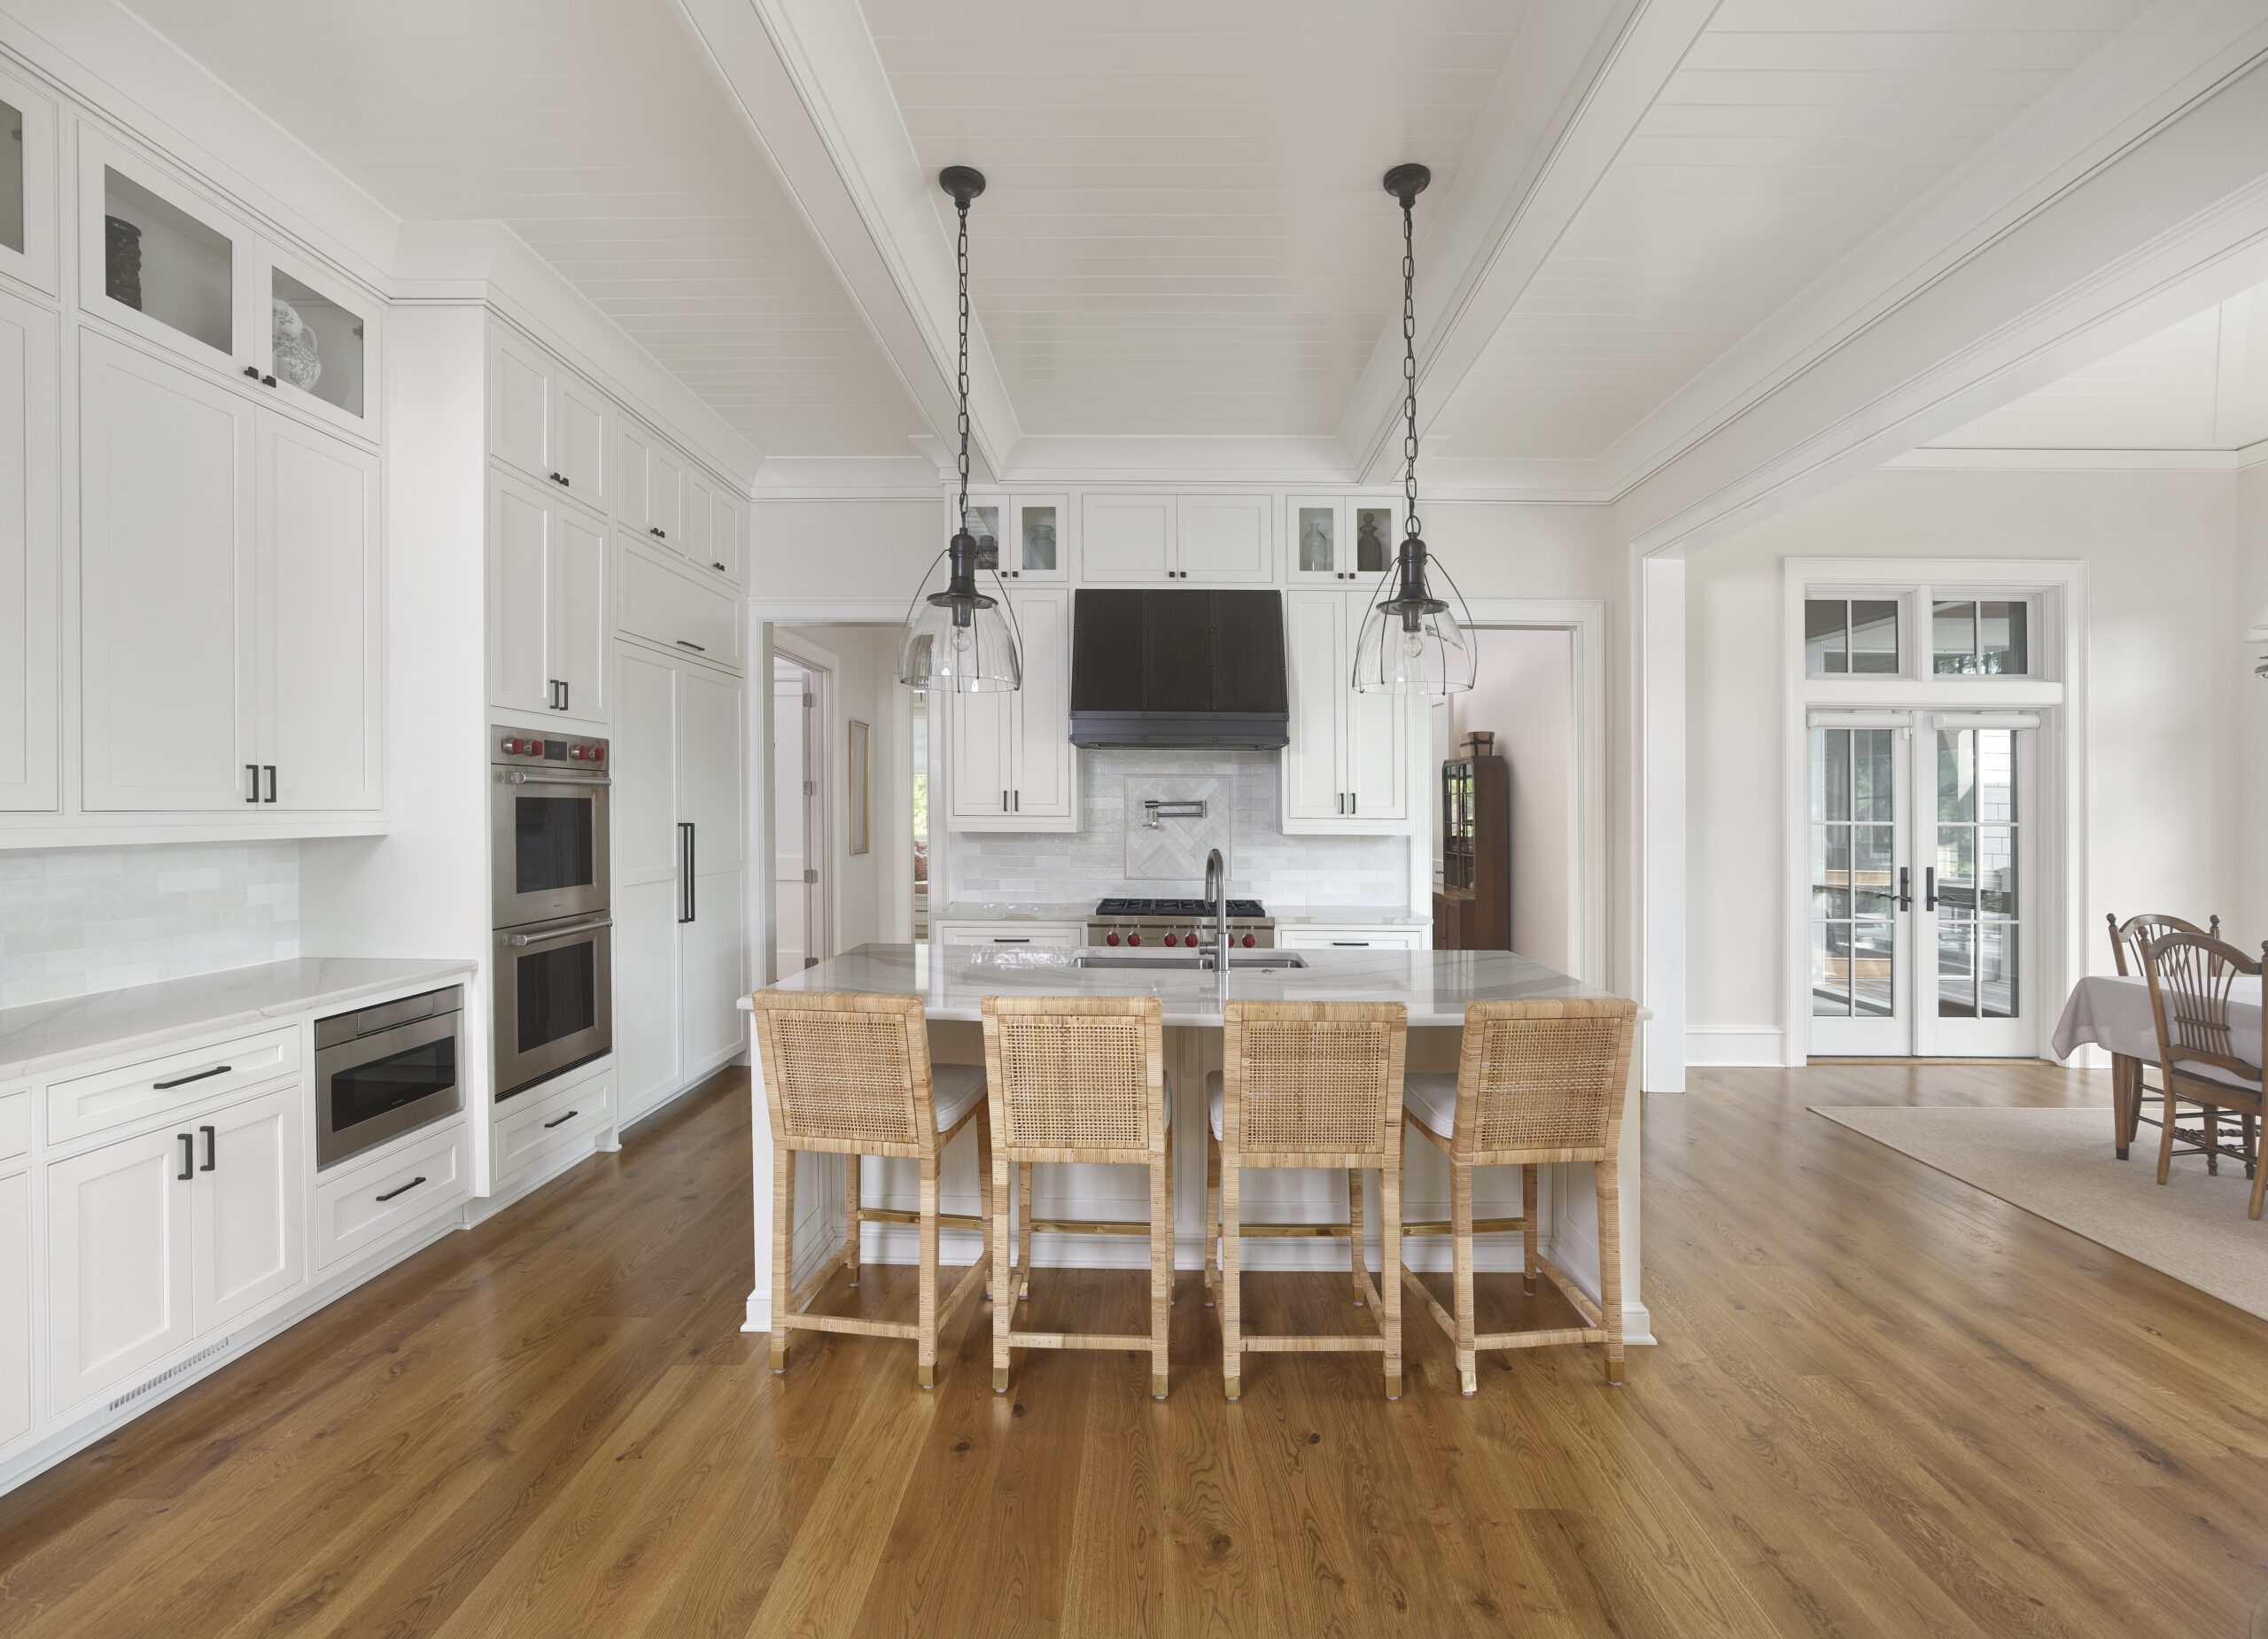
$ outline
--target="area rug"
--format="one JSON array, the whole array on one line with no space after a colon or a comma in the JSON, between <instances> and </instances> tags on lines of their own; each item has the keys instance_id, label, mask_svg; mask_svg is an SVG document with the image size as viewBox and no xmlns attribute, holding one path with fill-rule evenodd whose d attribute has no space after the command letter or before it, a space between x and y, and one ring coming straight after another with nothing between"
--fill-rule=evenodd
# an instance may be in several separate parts
<instances>
[{"instance_id":1,"label":"area rug","mask_svg":"<svg viewBox=\"0 0 2268 1639\"><path fill-rule=\"evenodd\" d=\"M2207 1176L2202 1158L2178 1158L2167 1185L2155 1184L2155 1130L2146 1127L2126 1162L2114 1158L2108 1110L2085 1107L1813 1107L1812 1111L1987 1192L2251 1313L2268 1318L2268 1214L2256 1223L2245 1217L2249 1189L2241 1164L2223 1160L2218 1176Z\"/></svg>"}]
</instances>

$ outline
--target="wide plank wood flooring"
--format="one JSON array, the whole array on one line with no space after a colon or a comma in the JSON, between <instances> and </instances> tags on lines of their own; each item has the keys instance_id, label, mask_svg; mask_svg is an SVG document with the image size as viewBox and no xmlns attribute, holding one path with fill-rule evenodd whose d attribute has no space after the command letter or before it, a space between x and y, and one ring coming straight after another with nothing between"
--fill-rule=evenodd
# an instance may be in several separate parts
<instances>
[{"instance_id":1,"label":"wide plank wood flooring","mask_svg":"<svg viewBox=\"0 0 2268 1639\"><path fill-rule=\"evenodd\" d=\"M2107 1080L2034 1066L1697 1072L1689 1095L1649 1099L1644 1115L1645 1289L1662 1347L1631 1350L1627 1389L1604 1387L1595 1350L1485 1356L1479 1398L1461 1399L1445 1340L1410 1313L1406 1399L1384 1402L1374 1357L1266 1355L1247 1361L1241 1404L1221 1400L1217 1331L1192 1272L1180 1280L1172 1399L1149 1400L1146 1355L1022 1355L1010 1396L990 1392L988 1314L979 1303L950 1332L936 1392L914 1389L911 1346L804 1335L784 1379L739 1327L751 1281L746 1081L730 1074L497 1221L447 1239L0 1502L0 1633L9 1635L2240 1635L2268 1589L2268 1325L1805 1112L1811 1102L2088 1102L2107 1109ZM1140 1329L1145 1276L1040 1271L1026 1324ZM1254 1326L1349 1326L1344 1275L1250 1278ZM906 1302L905 1271L876 1269L819 1301L841 1308ZM1495 1278L1498 1309L1518 1323L1518 1280Z\"/></svg>"}]
</instances>

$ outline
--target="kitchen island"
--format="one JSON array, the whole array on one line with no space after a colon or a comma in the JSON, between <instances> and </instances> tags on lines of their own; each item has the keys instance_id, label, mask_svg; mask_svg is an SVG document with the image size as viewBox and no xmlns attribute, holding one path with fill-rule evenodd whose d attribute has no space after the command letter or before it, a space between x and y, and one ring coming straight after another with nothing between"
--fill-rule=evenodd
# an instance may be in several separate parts
<instances>
[{"instance_id":1,"label":"kitchen island","mask_svg":"<svg viewBox=\"0 0 2268 1639\"><path fill-rule=\"evenodd\" d=\"M982 1064L981 1005L985 995L1157 996L1162 1005L1172 1121L1178 1137L1174 1189L1177 1268L1203 1265L1205 1072L1220 1065L1223 999L1400 1002L1410 1010L1409 1069L1455 1072L1467 1003L1492 999L1588 999L1613 994L1511 952L1363 950L1238 951L1226 975L1169 952L942 945L866 944L785 979L771 989L921 997L936 1061ZM1064 1164L1040 1169L1035 1185L1041 1218L1138 1221L1147 1215L1146 1185L1138 1169ZM1588 1163L1542 1168L1538 1230L1547 1252L1594 1287L1597 1259L1595 1201ZM1347 1206L1343 1175L1285 1170L1251 1174L1244 1192L1247 1222L1344 1222ZM842 1165L827 1156L799 1157L798 1284L840 1240ZM750 1048L757 1289L750 1296L746 1330L767 1331L770 1324L771 1148L758 1054ZM1627 1332L1631 1343L1652 1340L1639 1288L1639 1122L1634 1080L1622 1130L1621 1239ZM1146 1267L1146 1248L1129 1237L1041 1234L1032 1247L1037 1267ZM1404 1217L1412 1220L1448 1217L1448 1171L1431 1145L1405 1149ZM1247 1270L1337 1267L1345 1252L1332 1241L1273 1239L1246 1243ZM909 1208L915 1202L913 1163L869 1161L864 1168L866 1204ZM942 1183L944 1211L972 1214L979 1208L974 1141L955 1142ZM910 1227L866 1225L864 1262L912 1262L914 1241ZM1485 1173L1476 1209L1480 1216L1512 1216L1519 1210L1518 1177L1510 1169ZM1477 1248L1478 1269L1518 1269L1518 1236L1483 1237ZM1413 1268L1448 1267L1445 1239L1403 1243ZM948 1231L942 1242L947 1264L975 1259L976 1236ZM1373 1200L1370 1261L1379 1262Z\"/></svg>"}]
</instances>

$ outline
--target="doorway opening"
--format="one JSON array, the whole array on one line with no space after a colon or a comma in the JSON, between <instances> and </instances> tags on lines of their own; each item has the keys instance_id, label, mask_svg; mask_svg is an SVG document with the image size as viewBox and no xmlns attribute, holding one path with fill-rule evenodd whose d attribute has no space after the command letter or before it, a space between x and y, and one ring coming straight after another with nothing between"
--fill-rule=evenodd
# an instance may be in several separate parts
<instances>
[{"instance_id":1,"label":"doorway opening","mask_svg":"<svg viewBox=\"0 0 2268 1639\"><path fill-rule=\"evenodd\" d=\"M825 746L818 726L826 720L819 708L827 673L820 668L776 650L773 657L773 813L775 926L773 983L825 959L828 952L825 874L829 863L823 815Z\"/></svg>"}]
</instances>

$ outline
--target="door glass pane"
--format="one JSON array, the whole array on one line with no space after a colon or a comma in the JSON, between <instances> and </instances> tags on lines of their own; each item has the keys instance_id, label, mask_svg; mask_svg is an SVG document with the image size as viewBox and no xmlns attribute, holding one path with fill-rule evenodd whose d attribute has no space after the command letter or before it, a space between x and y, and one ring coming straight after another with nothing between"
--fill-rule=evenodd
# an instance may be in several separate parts
<instances>
[{"instance_id":1,"label":"door glass pane","mask_svg":"<svg viewBox=\"0 0 2268 1639\"><path fill-rule=\"evenodd\" d=\"M1896 953L1894 786L1895 729L1821 728L1812 731L1812 986L1815 1017L1890 1016L1894 1013Z\"/></svg>"},{"instance_id":2,"label":"door glass pane","mask_svg":"<svg viewBox=\"0 0 2268 1639\"><path fill-rule=\"evenodd\" d=\"M1298 562L1301 572L1330 572L1335 569L1334 547L1336 509L1330 506L1299 508L1297 512Z\"/></svg>"},{"instance_id":3,"label":"door glass pane","mask_svg":"<svg viewBox=\"0 0 2268 1639\"><path fill-rule=\"evenodd\" d=\"M2018 971L2021 920L2018 889L2019 838L2016 730L1962 728L1938 730L1938 813L1935 860L1938 926L1939 1017L2011 1019L2019 1016Z\"/></svg>"},{"instance_id":4,"label":"door glass pane","mask_svg":"<svg viewBox=\"0 0 2268 1639\"><path fill-rule=\"evenodd\" d=\"M1887 921L1855 922L1852 944L1852 1012L1858 1016L1891 1017L1893 1013L1894 925Z\"/></svg>"},{"instance_id":5,"label":"door glass pane","mask_svg":"<svg viewBox=\"0 0 2268 1639\"><path fill-rule=\"evenodd\" d=\"M277 268L272 277L272 369L276 377L354 416L363 414L366 346L364 318Z\"/></svg>"},{"instance_id":6,"label":"door glass pane","mask_svg":"<svg viewBox=\"0 0 2268 1639\"><path fill-rule=\"evenodd\" d=\"M23 137L24 119L19 108L0 100L0 244L20 253L25 250L25 157Z\"/></svg>"},{"instance_id":7,"label":"door glass pane","mask_svg":"<svg viewBox=\"0 0 2268 1639\"><path fill-rule=\"evenodd\" d=\"M1934 606L1932 623L1933 671L1939 674L1969 674L1977 672L1976 604L1972 602L1938 602Z\"/></svg>"},{"instance_id":8,"label":"door glass pane","mask_svg":"<svg viewBox=\"0 0 2268 1639\"><path fill-rule=\"evenodd\" d=\"M2020 602L1984 602L1978 605L1978 635L1981 670L1990 675L2028 675L2027 603Z\"/></svg>"},{"instance_id":9,"label":"door glass pane","mask_svg":"<svg viewBox=\"0 0 2268 1639\"><path fill-rule=\"evenodd\" d=\"M1854 601L1850 607L1850 669L1853 673L1895 674L1900 670L1898 641L1898 603L1894 601Z\"/></svg>"},{"instance_id":10,"label":"door glass pane","mask_svg":"<svg viewBox=\"0 0 2268 1639\"><path fill-rule=\"evenodd\" d=\"M105 274L107 296L224 353L232 351L232 245L229 237L114 170L105 167Z\"/></svg>"},{"instance_id":11,"label":"door glass pane","mask_svg":"<svg viewBox=\"0 0 2268 1639\"><path fill-rule=\"evenodd\" d=\"M1028 505L1021 509L1021 569L1035 571L1053 571L1058 566L1058 529L1057 509L1052 505Z\"/></svg>"},{"instance_id":12,"label":"door glass pane","mask_svg":"<svg viewBox=\"0 0 2268 1639\"><path fill-rule=\"evenodd\" d=\"M968 528L977 541L977 568L996 572L998 568L999 509L998 506L973 506L967 509Z\"/></svg>"},{"instance_id":13,"label":"door glass pane","mask_svg":"<svg viewBox=\"0 0 2268 1639\"><path fill-rule=\"evenodd\" d=\"M1361 507L1355 510L1356 544L1356 571L1367 573L1382 573L1387 567L1393 553L1394 524L1392 509L1387 507Z\"/></svg>"},{"instance_id":14,"label":"door glass pane","mask_svg":"<svg viewBox=\"0 0 2268 1639\"><path fill-rule=\"evenodd\" d=\"M522 894L551 892L589 885L594 882L594 804L583 796L541 798L523 796L516 799L515 853L516 891Z\"/></svg>"},{"instance_id":15,"label":"door glass pane","mask_svg":"<svg viewBox=\"0 0 2268 1639\"><path fill-rule=\"evenodd\" d=\"M1807 599L1805 604L1806 674L1816 676L1841 675L1848 672L1848 602L1841 599Z\"/></svg>"}]
</instances>

